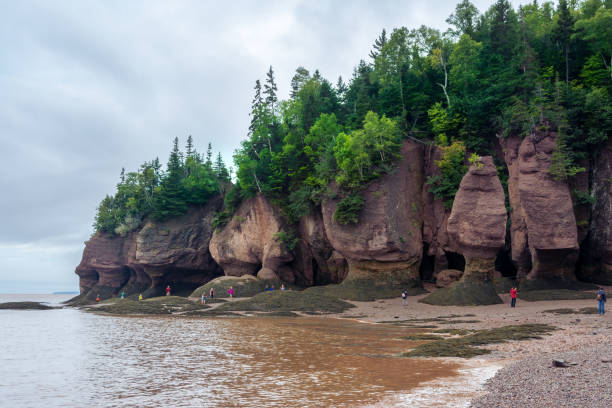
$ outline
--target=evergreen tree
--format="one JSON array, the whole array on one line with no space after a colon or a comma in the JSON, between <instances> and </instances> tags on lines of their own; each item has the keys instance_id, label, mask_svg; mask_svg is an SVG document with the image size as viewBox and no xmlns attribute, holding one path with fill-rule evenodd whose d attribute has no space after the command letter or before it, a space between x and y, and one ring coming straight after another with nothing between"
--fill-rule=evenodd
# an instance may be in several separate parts
<instances>
[{"instance_id":1,"label":"evergreen tree","mask_svg":"<svg viewBox=\"0 0 612 408\"><path fill-rule=\"evenodd\" d=\"M565 78L566 84L569 84L569 64L570 42L573 32L573 28L575 21L570 11L566 0L560 0L557 12L557 19L556 23L553 27L552 35L554 39L559 45L564 55L565 65Z\"/></svg>"},{"instance_id":2,"label":"evergreen tree","mask_svg":"<svg viewBox=\"0 0 612 408\"><path fill-rule=\"evenodd\" d=\"M296 98L299 90L307 83L310 78L310 75L308 70L301 66L296 69L296 72L291 81L291 95L290 93L291 98Z\"/></svg>"},{"instance_id":3,"label":"evergreen tree","mask_svg":"<svg viewBox=\"0 0 612 408\"><path fill-rule=\"evenodd\" d=\"M206 160L205 164L207 168L212 169L213 164L212 161L213 152L212 149L212 144L209 142L207 147Z\"/></svg>"},{"instance_id":4,"label":"evergreen tree","mask_svg":"<svg viewBox=\"0 0 612 408\"><path fill-rule=\"evenodd\" d=\"M192 135L189 135L187 139L186 148L186 155L187 157L191 157L196 153L193 147L193 140Z\"/></svg>"},{"instance_id":5,"label":"evergreen tree","mask_svg":"<svg viewBox=\"0 0 612 408\"><path fill-rule=\"evenodd\" d=\"M275 82L274 76L274 72L272 66L270 66L269 70L266 75L266 82L264 86L263 94L265 95L265 102L268 107L273 116L274 115L275 109L275 104L277 101L277 86Z\"/></svg>"},{"instance_id":6,"label":"evergreen tree","mask_svg":"<svg viewBox=\"0 0 612 408\"><path fill-rule=\"evenodd\" d=\"M387 42L386 31L387 30L383 29L380 35L375 41L372 47L373 49L371 50L369 55L372 60L375 60Z\"/></svg>"}]
</instances>

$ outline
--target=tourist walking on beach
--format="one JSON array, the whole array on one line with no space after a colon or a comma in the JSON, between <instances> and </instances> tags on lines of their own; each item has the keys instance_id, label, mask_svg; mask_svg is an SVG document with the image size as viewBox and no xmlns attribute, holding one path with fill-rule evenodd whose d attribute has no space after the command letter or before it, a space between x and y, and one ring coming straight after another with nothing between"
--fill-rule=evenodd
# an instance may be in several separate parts
<instances>
[{"instance_id":1,"label":"tourist walking on beach","mask_svg":"<svg viewBox=\"0 0 612 408\"><path fill-rule=\"evenodd\" d=\"M100 295L98 294L96 298L96 302L100 302Z\"/></svg>"},{"instance_id":2,"label":"tourist walking on beach","mask_svg":"<svg viewBox=\"0 0 612 408\"><path fill-rule=\"evenodd\" d=\"M206 296L204 291L203 290L201 297L201 304L206 304Z\"/></svg>"},{"instance_id":3,"label":"tourist walking on beach","mask_svg":"<svg viewBox=\"0 0 612 408\"><path fill-rule=\"evenodd\" d=\"M605 313L605 305L607 298L606 299L606 294L602 287L600 287L597 293L596 298L598 302L598 314L600 315L604 315Z\"/></svg>"},{"instance_id":4,"label":"tourist walking on beach","mask_svg":"<svg viewBox=\"0 0 612 408\"><path fill-rule=\"evenodd\" d=\"M516 287L512 287L510 291L511 302L511 306L513 309L516 305L517 289Z\"/></svg>"},{"instance_id":5,"label":"tourist walking on beach","mask_svg":"<svg viewBox=\"0 0 612 408\"><path fill-rule=\"evenodd\" d=\"M212 286L209 291L209 296L212 300L214 297L214 290Z\"/></svg>"},{"instance_id":6,"label":"tourist walking on beach","mask_svg":"<svg viewBox=\"0 0 612 408\"><path fill-rule=\"evenodd\" d=\"M229 289L228 288L228 293L231 301L232 297L233 299L234 292L233 288L231 285Z\"/></svg>"},{"instance_id":7,"label":"tourist walking on beach","mask_svg":"<svg viewBox=\"0 0 612 408\"><path fill-rule=\"evenodd\" d=\"M122 291L121 294L121 299L125 299L125 291Z\"/></svg>"},{"instance_id":8,"label":"tourist walking on beach","mask_svg":"<svg viewBox=\"0 0 612 408\"><path fill-rule=\"evenodd\" d=\"M144 300L143 299L143 297L142 293L140 293L138 299L140 301Z\"/></svg>"},{"instance_id":9,"label":"tourist walking on beach","mask_svg":"<svg viewBox=\"0 0 612 408\"><path fill-rule=\"evenodd\" d=\"M165 294L166 296L170 296L171 290L171 289L170 285L168 285L165 290Z\"/></svg>"},{"instance_id":10,"label":"tourist walking on beach","mask_svg":"<svg viewBox=\"0 0 612 408\"><path fill-rule=\"evenodd\" d=\"M402 301L402 305L406 305L407 303L407 295L406 291L403 291L401 295Z\"/></svg>"}]
</instances>

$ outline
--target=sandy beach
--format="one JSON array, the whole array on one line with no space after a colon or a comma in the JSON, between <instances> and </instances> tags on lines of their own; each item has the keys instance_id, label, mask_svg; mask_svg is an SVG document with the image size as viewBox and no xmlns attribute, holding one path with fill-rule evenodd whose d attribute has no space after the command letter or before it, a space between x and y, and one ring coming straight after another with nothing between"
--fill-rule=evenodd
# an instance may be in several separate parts
<instances>
[{"instance_id":1,"label":"sandy beach","mask_svg":"<svg viewBox=\"0 0 612 408\"><path fill-rule=\"evenodd\" d=\"M559 329L539 339L485 345L492 353L470 359L451 358L465 367L459 375L479 382L478 387L470 383L467 395L459 387L439 401L446 401L449 406L498 407L509 406L538 407L567 407L590 406L594 400L598 406L612 406L612 313L610 309L603 317L596 314L559 314L546 311L558 309L577 309L597 307L594 293L593 300L563 300L530 302L519 299L515 308L510 308L509 295L501 295L504 304L485 306L447 307L424 304L417 301L425 295L408 297L407 304L403 306L400 298L380 300L373 302L353 302L357 307L335 316L349 317L368 322L398 321L410 319L425 319L451 315L462 316L450 320L472 321L468 323L444 324L444 328L472 329L477 330L530 323L549 324ZM552 359L559 359L577 364L566 368L552 368ZM550 394L562 385L565 392ZM606 287L606 292L611 293L611 287ZM551 406L551 397L556 402ZM425 333L429 329L420 329ZM592 382L588 379L600 379Z\"/></svg>"}]
</instances>

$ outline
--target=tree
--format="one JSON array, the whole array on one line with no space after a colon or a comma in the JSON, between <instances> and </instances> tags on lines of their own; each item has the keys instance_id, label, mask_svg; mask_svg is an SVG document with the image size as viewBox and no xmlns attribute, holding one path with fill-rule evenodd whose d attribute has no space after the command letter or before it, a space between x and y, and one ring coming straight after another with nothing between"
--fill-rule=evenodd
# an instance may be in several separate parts
<instances>
[{"instance_id":1,"label":"tree","mask_svg":"<svg viewBox=\"0 0 612 408\"><path fill-rule=\"evenodd\" d=\"M369 55L372 59L374 61L379 54L386 43L387 42L386 31L387 30L383 29L380 35L375 41Z\"/></svg>"},{"instance_id":2,"label":"tree","mask_svg":"<svg viewBox=\"0 0 612 408\"><path fill-rule=\"evenodd\" d=\"M206 159L205 165L210 169L212 169L212 157L213 153L212 149L212 145L209 141L207 148Z\"/></svg>"},{"instance_id":3,"label":"tree","mask_svg":"<svg viewBox=\"0 0 612 408\"><path fill-rule=\"evenodd\" d=\"M476 19L479 13L478 9L468 0L464 0L456 6L455 13L449 16L446 21L449 24L455 27L455 30L449 29L453 35L459 37L464 34L466 34L473 38Z\"/></svg>"},{"instance_id":4,"label":"tree","mask_svg":"<svg viewBox=\"0 0 612 408\"><path fill-rule=\"evenodd\" d=\"M215 174L217 178L221 181L225 182L229 182L230 180L230 176L227 168L223 160L222 156L220 152L219 151L215 162L213 168Z\"/></svg>"},{"instance_id":5,"label":"tree","mask_svg":"<svg viewBox=\"0 0 612 408\"><path fill-rule=\"evenodd\" d=\"M266 82L264 86L263 94L265 95L265 102L269 109L273 116L275 111L275 106L274 106L277 101L277 86L275 82L274 76L274 72L272 66L270 66L269 70L266 75Z\"/></svg>"},{"instance_id":6,"label":"tree","mask_svg":"<svg viewBox=\"0 0 612 408\"><path fill-rule=\"evenodd\" d=\"M555 24L553 27L552 36L562 49L565 59L565 78L566 84L569 84L569 63L570 43L571 37L574 31L573 28L575 21L570 11L566 0L560 0L557 12L557 19Z\"/></svg>"},{"instance_id":7,"label":"tree","mask_svg":"<svg viewBox=\"0 0 612 408\"><path fill-rule=\"evenodd\" d=\"M296 98L299 90L310 80L310 75L308 70L301 66L296 69L296 72L291 81L291 95L290 93L291 98Z\"/></svg>"}]
</instances>

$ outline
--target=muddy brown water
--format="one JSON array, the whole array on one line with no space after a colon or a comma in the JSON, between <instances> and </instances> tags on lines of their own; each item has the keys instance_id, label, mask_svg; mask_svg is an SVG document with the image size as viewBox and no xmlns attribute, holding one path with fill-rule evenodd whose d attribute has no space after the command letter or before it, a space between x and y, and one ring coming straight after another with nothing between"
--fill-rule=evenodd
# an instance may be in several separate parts
<instances>
[{"instance_id":1,"label":"muddy brown water","mask_svg":"<svg viewBox=\"0 0 612 408\"><path fill-rule=\"evenodd\" d=\"M450 362L396 357L414 344L398 338L409 333L410 329L338 319L312 318L241 318L209 319L162 317L118 317L93 315L72 309L42 311L0 311L0 348L0 383L1 405L27 407L101 406L106 407L154 406L197 407L355 407L375 405L406 393L424 383L457 375L458 364Z\"/></svg>"}]
</instances>

